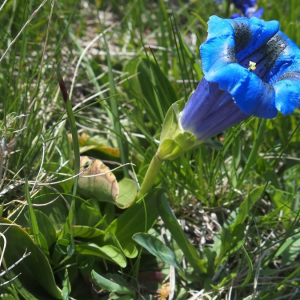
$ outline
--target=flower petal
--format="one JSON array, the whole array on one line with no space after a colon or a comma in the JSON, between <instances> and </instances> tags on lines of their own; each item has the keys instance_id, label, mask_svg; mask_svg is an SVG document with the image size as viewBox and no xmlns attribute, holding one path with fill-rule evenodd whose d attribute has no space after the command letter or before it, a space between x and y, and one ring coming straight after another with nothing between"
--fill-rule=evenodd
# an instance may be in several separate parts
<instances>
[{"instance_id":1,"label":"flower petal","mask_svg":"<svg viewBox=\"0 0 300 300\"><path fill-rule=\"evenodd\" d=\"M276 21L265 22L257 18L250 18L222 19L216 16L211 16L209 22L208 37L206 42L202 44L200 48L202 61L203 70L205 75L209 72L217 72L219 68L231 63L240 62L249 56L270 39L278 32L279 27L279 23Z\"/></svg>"},{"instance_id":2,"label":"flower petal","mask_svg":"<svg viewBox=\"0 0 300 300\"><path fill-rule=\"evenodd\" d=\"M237 13L233 13L235 14L232 14L230 18L233 19L240 17L242 17L242 15Z\"/></svg>"},{"instance_id":3,"label":"flower petal","mask_svg":"<svg viewBox=\"0 0 300 300\"><path fill-rule=\"evenodd\" d=\"M206 79L219 83L220 89L228 91L232 96L236 104L241 110L242 112L246 114L264 118L274 118L277 114L277 110L275 106L275 92L272 86L264 82L256 75L238 64L231 64L224 67L214 74L212 79L209 75Z\"/></svg>"},{"instance_id":4,"label":"flower petal","mask_svg":"<svg viewBox=\"0 0 300 300\"><path fill-rule=\"evenodd\" d=\"M290 114L294 111L294 109L300 106L300 74L293 74L294 77L289 79L285 79L277 82L273 85L275 92L276 96L275 103L276 107L279 111L285 115Z\"/></svg>"},{"instance_id":5,"label":"flower petal","mask_svg":"<svg viewBox=\"0 0 300 300\"><path fill-rule=\"evenodd\" d=\"M228 21L220 18L216 16L211 16L209 21L208 38L206 42L202 44L200 48L201 54L202 65L204 73L210 72L216 72L220 68L226 65L237 61L235 55L235 51L234 31L232 27Z\"/></svg>"},{"instance_id":6,"label":"flower petal","mask_svg":"<svg viewBox=\"0 0 300 300\"><path fill-rule=\"evenodd\" d=\"M263 8L259 8L258 10L255 10L255 7L253 11L253 8L249 8L245 13L248 18L252 18L254 17L261 18L264 12L264 9Z\"/></svg>"},{"instance_id":7,"label":"flower petal","mask_svg":"<svg viewBox=\"0 0 300 300\"><path fill-rule=\"evenodd\" d=\"M250 55L258 49L268 41L278 32L279 28L279 21L272 21L266 22L258 18L254 17L250 19L246 18L228 19L228 21L232 26L234 30L235 40L235 50L237 58L239 62L243 60L246 57Z\"/></svg>"},{"instance_id":8,"label":"flower petal","mask_svg":"<svg viewBox=\"0 0 300 300\"><path fill-rule=\"evenodd\" d=\"M268 45L270 55L269 59L274 62L271 70L269 70L268 75L263 79L271 84L280 79L281 76L284 76L285 73L300 71L300 50L296 44L290 39L286 35L279 31L269 42Z\"/></svg>"},{"instance_id":9,"label":"flower petal","mask_svg":"<svg viewBox=\"0 0 300 300\"><path fill-rule=\"evenodd\" d=\"M248 118L249 116L243 113L233 101L231 95L226 91L219 89L219 84L210 82L203 78L189 100L181 114L180 119L180 123L183 129L192 133L196 136L198 140L206 140L216 135L237 123Z\"/></svg>"}]
</instances>

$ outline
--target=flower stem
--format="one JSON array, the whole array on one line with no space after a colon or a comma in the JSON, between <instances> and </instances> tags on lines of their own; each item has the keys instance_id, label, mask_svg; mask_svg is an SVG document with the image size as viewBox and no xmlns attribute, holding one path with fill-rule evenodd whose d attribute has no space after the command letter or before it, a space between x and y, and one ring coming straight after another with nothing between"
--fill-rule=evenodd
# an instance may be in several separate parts
<instances>
[{"instance_id":1,"label":"flower stem","mask_svg":"<svg viewBox=\"0 0 300 300\"><path fill-rule=\"evenodd\" d=\"M146 195L152 187L155 180L159 171L163 161L158 157L158 152L156 152L151 161L148 168L145 176L143 180L142 184L138 193L137 198L138 199Z\"/></svg>"}]
</instances>

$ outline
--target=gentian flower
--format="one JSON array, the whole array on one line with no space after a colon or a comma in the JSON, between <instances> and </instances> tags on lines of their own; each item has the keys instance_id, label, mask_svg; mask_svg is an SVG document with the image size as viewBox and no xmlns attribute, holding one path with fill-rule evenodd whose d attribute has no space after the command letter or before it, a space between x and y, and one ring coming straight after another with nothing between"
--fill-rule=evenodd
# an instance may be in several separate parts
<instances>
[{"instance_id":1,"label":"gentian flower","mask_svg":"<svg viewBox=\"0 0 300 300\"><path fill-rule=\"evenodd\" d=\"M231 0L231 1L234 5L236 8L241 10L242 14L236 13L231 16L232 19L239 17L245 16L249 18L254 17L256 17L261 18L264 11L263 8L256 10L257 8L256 1L258 0ZM220 4L224 1L222 0L213 0L217 3Z\"/></svg>"},{"instance_id":2,"label":"gentian flower","mask_svg":"<svg viewBox=\"0 0 300 300\"><path fill-rule=\"evenodd\" d=\"M233 19L234 18L241 17L242 15L247 17L249 18L256 17L261 18L264 11L263 8L256 10L256 0L231 0L231 1L235 6L236 8L241 10L242 14L234 14L230 17Z\"/></svg>"},{"instance_id":3,"label":"gentian flower","mask_svg":"<svg viewBox=\"0 0 300 300\"><path fill-rule=\"evenodd\" d=\"M160 137L160 144L150 163L138 194L137 198L143 197L151 188L163 161L176 159L181 153L205 143L216 145L210 138L252 115L263 118L274 118L279 111L285 115L292 113L294 109L300 106L300 50L295 43L279 30L279 23L275 21L266 22L254 17L250 19L245 17L233 19L222 19L216 16L212 16L209 21L208 37L206 42L201 45L200 50L204 76L197 88L185 106L182 99L174 103L166 114Z\"/></svg>"},{"instance_id":4,"label":"gentian flower","mask_svg":"<svg viewBox=\"0 0 300 300\"><path fill-rule=\"evenodd\" d=\"M179 122L182 129L192 133L196 136L198 141L209 139L226 129L252 115L263 118L274 118L279 111L285 115L292 113L294 109L300 106L300 50L295 43L279 30L279 23L275 21L266 22L256 18L222 19L216 16L212 16L209 21L208 37L206 42L200 46L204 76L197 88L180 114Z\"/></svg>"},{"instance_id":5,"label":"gentian flower","mask_svg":"<svg viewBox=\"0 0 300 300\"><path fill-rule=\"evenodd\" d=\"M247 10L248 9L255 6L256 4L256 0L231 0L231 1L237 9L240 9L243 13L243 14L247 15L245 14Z\"/></svg>"}]
</instances>

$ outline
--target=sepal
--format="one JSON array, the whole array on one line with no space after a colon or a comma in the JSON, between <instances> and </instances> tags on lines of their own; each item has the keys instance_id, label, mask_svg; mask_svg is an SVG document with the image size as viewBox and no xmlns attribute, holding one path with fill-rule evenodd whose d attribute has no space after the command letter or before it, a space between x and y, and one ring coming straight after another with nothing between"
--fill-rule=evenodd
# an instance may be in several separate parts
<instances>
[{"instance_id":1,"label":"sepal","mask_svg":"<svg viewBox=\"0 0 300 300\"><path fill-rule=\"evenodd\" d=\"M191 149L198 146L205 141L198 141L193 133L184 130L181 125L179 116L185 105L184 100L180 100L171 105L167 113L163 124L162 129L160 140L160 145L157 153L159 158L162 160L172 160L177 158L181 153Z\"/></svg>"}]
</instances>

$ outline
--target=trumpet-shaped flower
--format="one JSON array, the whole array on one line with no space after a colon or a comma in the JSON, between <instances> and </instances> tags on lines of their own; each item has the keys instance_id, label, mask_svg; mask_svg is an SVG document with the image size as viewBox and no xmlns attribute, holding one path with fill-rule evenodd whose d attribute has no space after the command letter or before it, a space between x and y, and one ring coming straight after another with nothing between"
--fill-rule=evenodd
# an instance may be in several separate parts
<instances>
[{"instance_id":1,"label":"trumpet-shaped flower","mask_svg":"<svg viewBox=\"0 0 300 300\"><path fill-rule=\"evenodd\" d=\"M216 16L212 16L209 21L208 37L206 42L202 44L200 48L204 77L191 97L180 115L180 124L183 130L191 132L200 140L206 140L247 118L251 115L264 118L274 118L279 111L285 115L292 113L294 109L300 106L300 50L295 43L279 30L279 23L275 21L266 22L256 18L250 18L222 19Z\"/></svg>"},{"instance_id":2,"label":"trumpet-shaped flower","mask_svg":"<svg viewBox=\"0 0 300 300\"><path fill-rule=\"evenodd\" d=\"M240 9L244 15L248 17L249 14L248 11L250 8L254 8L256 4L256 0L231 0L231 1L237 9Z\"/></svg>"},{"instance_id":3,"label":"trumpet-shaped flower","mask_svg":"<svg viewBox=\"0 0 300 300\"><path fill-rule=\"evenodd\" d=\"M256 17L260 18L262 15L264 11L263 8L261 8L257 10L257 6L256 4L257 0L231 0L231 1L237 9L241 10L242 14L236 13L231 16L232 20L234 18L245 16L249 18ZM215 0L215 2L220 3L222 3L223 0Z\"/></svg>"}]
</instances>

